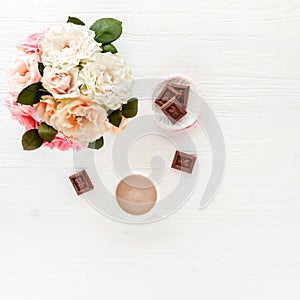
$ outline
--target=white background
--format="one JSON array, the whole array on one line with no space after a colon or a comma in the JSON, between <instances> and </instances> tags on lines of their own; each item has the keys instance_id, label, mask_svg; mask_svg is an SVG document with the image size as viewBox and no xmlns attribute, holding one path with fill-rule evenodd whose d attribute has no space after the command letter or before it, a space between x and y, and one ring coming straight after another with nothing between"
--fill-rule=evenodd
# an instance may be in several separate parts
<instances>
[{"instance_id":1,"label":"white background","mask_svg":"<svg viewBox=\"0 0 300 300\"><path fill-rule=\"evenodd\" d=\"M27 34L65 21L68 15L76 16L90 24L98 18L111 16L124 21L124 35L117 44L120 52L131 65L136 77L164 77L176 74L186 75L194 80L217 116L224 132L227 150L227 169L222 187L213 203L204 211L197 210L197 203L190 202L173 216L161 222L149 225L135 226L114 222L97 213L84 199L76 197L67 177L73 172L73 152L61 153L44 149L29 153L22 152L20 141L23 130L19 124L11 121L7 110L2 105L0 111L0 130L1 134L0 155L0 299L44 300L53 299L71 300L204 299L215 300L300 299L300 259L300 138L299 134L300 116L300 0L217 0L87 1L30 0L24 1L9 0L1 3L0 20L0 36L1 100L7 91L6 70L12 61L16 42Z\"/></svg>"}]
</instances>

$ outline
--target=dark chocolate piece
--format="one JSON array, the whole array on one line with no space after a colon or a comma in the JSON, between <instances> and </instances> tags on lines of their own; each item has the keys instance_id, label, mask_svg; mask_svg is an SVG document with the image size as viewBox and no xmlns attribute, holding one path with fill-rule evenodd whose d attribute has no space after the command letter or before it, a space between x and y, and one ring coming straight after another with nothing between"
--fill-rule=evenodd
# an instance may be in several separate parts
<instances>
[{"instance_id":1,"label":"dark chocolate piece","mask_svg":"<svg viewBox=\"0 0 300 300\"><path fill-rule=\"evenodd\" d=\"M187 108L189 96L190 88L190 86L186 86L182 85L172 84L172 87L180 94L177 97L177 99L184 108Z\"/></svg>"},{"instance_id":2,"label":"dark chocolate piece","mask_svg":"<svg viewBox=\"0 0 300 300\"><path fill-rule=\"evenodd\" d=\"M191 174L193 170L196 159L196 156L178 151L176 151L172 165L172 168Z\"/></svg>"},{"instance_id":3,"label":"dark chocolate piece","mask_svg":"<svg viewBox=\"0 0 300 300\"><path fill-rule=\"evenodd\" d=\"M177 97L174 97L163 105L161 108L161 109L168 118L174 124L183 118L187 113L186 111L178 101L176 98Z\"/></svg>"},{"instance_id":4,"label":"dark chocolate piece","mask_svg":"<svg viewBox=\"0 0 300 300\"><path fill-rule=\"evenodd\" d=\"M155 101L156 104L161 107L162 106L167 102L176 96L180 97L180 92L176 91L176 89L175 89L169 85L166 85L160 94Z\"/></svg>"},{"instance_id":5,"label":"dark chocolate piece","mask_svg":"<svg viewBox=\"0 0 300 300\"><path fill-rule=\"evenodd\" d=\"M81 195L93 189L94 189L94 187L86 171L84 170L81 171L69 177L70 180L77 194L77 195Z\"/></svg>"}]
</instances>

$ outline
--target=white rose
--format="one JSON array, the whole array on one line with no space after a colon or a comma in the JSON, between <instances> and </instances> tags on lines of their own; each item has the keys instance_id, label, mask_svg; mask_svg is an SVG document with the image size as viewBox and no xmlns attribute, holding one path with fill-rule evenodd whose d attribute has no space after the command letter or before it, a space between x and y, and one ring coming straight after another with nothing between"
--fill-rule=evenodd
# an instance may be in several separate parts
<instances>
[{"instance_id":1,"label":"white rose","mask_svg":"<svg viewBox=\"0 0 300 300\"><path fill-rule=\"evenodd\" d=\"M79 79L79 72L77 68L73 68L69 70L65 70L61 68L56 67L46 66L43 72L43 77L41 81L46 89L52 94L55 99L73 98L78 97L80 93L79 86L83 83Z\"/></svg>"},{"instance_id":2,"label":"white rose","mask_svg":"<svg viewBox=\"0 0 300 300\"><path fill-rule=\"evenodd\" d=\"M109 53L104 53L98 54L95 61L87 63L80 73L80 77L83 83L81 90L81 92L95 99L95 101L109 109L115 110L130 99L132 95L134 85L134 81L131 69L121 57L108 52Z\"/></svg>"},{"instance_id":3,"label":"white rose","mask_svg":"<svg viewBox=\"0 0 300 300\"><path fill-rule=\"evenodd\" d=\"M41 55L44 65L61 66L69 66L74 67L80 64L84 64L89 61L93 61L97 55L97 53L101 53L101 44L99 44L94 40L95 32L90 30L84 26L76 25L71 23L67 23L62 25L54 27L45 33L44 37L41 43Z\"/></svg>"},{"instance_id":4,"label":"white rose","mask_svg":"<svg viewBox=\"0 0 300 300\"><path fill-rule=\"evenodd\" d=\"M67 137L76 142L82 145L86 145L90 142L95 141L103 135L103 126L105 121L107 117L107 112L98 104L93 102L88 98L83 96L70 100L62 100L56 107L55 113L51 116L50 121L50 125L52 126Z\"/></svg>"}]
</instances>

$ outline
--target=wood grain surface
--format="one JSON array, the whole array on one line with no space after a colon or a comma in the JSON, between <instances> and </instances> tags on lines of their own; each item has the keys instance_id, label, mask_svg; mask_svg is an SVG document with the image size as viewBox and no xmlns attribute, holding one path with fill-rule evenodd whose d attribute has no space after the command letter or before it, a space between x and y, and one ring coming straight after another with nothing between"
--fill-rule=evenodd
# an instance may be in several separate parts
<instances>
[{"instance_id":1,"label":"wood grain surface","mask_svg":"<svg viewBox=\"0 0 300 300\"><path fill-rule=\"evenodd\" d=\"M99 214L83 199L76 196L68 180L73 171L73 152L61 153L44 149L30 153L21 151L20 138L24 129L12 121L8 112L2 105L0 111L0 175L0 299L11 300L141 300L165 299L214 300L298 300L300 296L300 188L299 184L300 170L300 4L299 0L201 0L103 1L11 0L1 3L0 18L0 95L3 100L8 90L6 71L15 56L15 43L28 33L41 30L66 20L68 15L76 16L90 24L99 17L111 16L124 21L124 34L117 44L119 51L130 64L137 78L157 77L162 78L178 74L192 78L216 115L223 129L227 151L227 166L223 185L215 200L207 209L199 211L196 197L167 220L149 225L134 226L115 222ZM203 173L209 172L210 146L203 140L202 157Z\"/></svg>"}]
</instances>

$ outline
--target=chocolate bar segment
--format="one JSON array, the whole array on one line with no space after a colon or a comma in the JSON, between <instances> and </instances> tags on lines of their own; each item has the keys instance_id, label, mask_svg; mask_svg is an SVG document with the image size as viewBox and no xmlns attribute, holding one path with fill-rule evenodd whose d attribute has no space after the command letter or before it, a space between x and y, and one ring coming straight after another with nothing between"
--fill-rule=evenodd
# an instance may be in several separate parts
<instances>
[{"instance_id":1,"label":"chocolate bar segment","mask_svg":"<svg viewBox=\"0 0 300 300\"><path fill-rule=\"evenodd\" d=\"M162 112L168 117L170 121L174 124L183 118L187 113L186 111L175 97L174 97L163 105L161 108Z\"/></svg>"},{"instance_id":2,"label":"chocolate bar segment","mask_svg":"<svg viewBox=\"0 0 300 300\"><path fill-rule=\"evenodd\" d=\"M172 87L180 94L177 97L177 99L184 108L187 108L189 96L190 90L190 86L188 86L172 84Z\"/></svg>"},{"instance_id":3,"label":"chocolate bar segment","mask_svg":"<svg viewBox=\"0 0 300 300\"><path fill-rule=\"evenodd\" d=\"M196 158L196 156L178 151L176 151L172 165L172 168L185 172L191 174L193 170L195 164Z\"/></svg>"},{"instance_id":4,"label":"chocolate bar segment","mask_svg":"<svg viewBox=\"0 0 300 300\"><path fill-rule=\"evenodd\" d=\"M70 180L77 194L77 195L81 195L93 189L94 189L94 187L86 171L84 170L81 171L69 177Z\"/></svg>"},{"instance_id":5,"label":"chocolate bar segment","mask_svg":"<svg viewBox=\"0 0 300 300\"><path fill-rule=\"evenodd\" d=\"M166 85L160 94L155 101L155 103L161 107L162 106L167 102L173 98L175 97L179 97L180 96L180 92L179 92L175 89L169 85Z\"/></svg>"}]
</instances>

